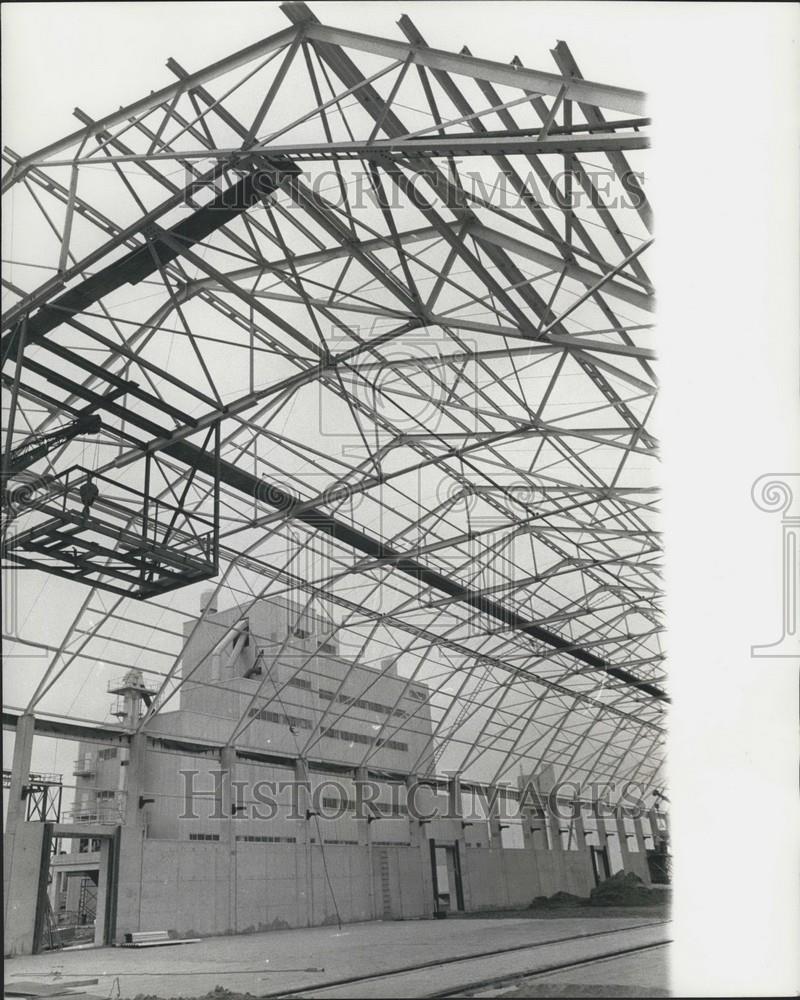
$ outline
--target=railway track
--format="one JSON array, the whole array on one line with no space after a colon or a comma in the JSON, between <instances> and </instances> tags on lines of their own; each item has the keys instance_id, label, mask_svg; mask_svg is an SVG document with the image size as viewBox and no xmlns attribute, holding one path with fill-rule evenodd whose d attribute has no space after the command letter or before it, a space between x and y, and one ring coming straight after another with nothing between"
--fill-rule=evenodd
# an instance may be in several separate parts
<instances>
[{"instance_id":1,"label":"railway track","mask_svg":"<svg viewBox=\"0 0 800 1000\"><path fill-rule=\"evenodd\" d=\"M338 998L356 1000L363 998L445 997L466 996L472 992L510 985L517 981L660 948L670 943L666 928L670 921L663 920L641 924L481 952L473 955L417 964L365 976L356 976L262 995L262 1000L269 998Z\"/></svg>"},{"instance_id":2,"label":"railway track","mask_svg":"<svg viewBox=\"0 0 800 1000\"><path fill-rule=\"evenodd\" d=\"M535 983L555 972L561 972L603 963L617 958L629 956L659 949L671 943L671 939L667 939L662 942L611 951L603 955L570 962L559 963L527 973L517 973L502 977L481 980L461 985L455 989L428 994L427 998L472 997L488 990L496 990L506 987L510 988L516 985Z\"/></svg>"}]
</instances>

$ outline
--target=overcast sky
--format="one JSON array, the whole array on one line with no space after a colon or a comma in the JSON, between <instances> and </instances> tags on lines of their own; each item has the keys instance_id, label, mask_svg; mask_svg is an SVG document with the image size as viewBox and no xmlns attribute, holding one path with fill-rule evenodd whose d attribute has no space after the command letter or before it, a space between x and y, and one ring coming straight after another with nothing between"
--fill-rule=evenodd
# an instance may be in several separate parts
<instances>
[{"instance_id":1,"label":"overcast sky","mask_svg":"<svg viewBox=\"0 0 800 1000\"><path fill-rule=\"evenodd\" d=\"M713 929L725 939L728 968L742 991L768 993L779 936L770 886L797 884L788 857L796 857L796 665L750 659L750 644L776 639L780 626L780 529L778 521L753 508L749 486L762 472L800 470L798 383L798 63L798 5L791 4L312 3L321 21L361 31L401 38L394 22L406 11L432 46L458 51L465 43L477 55L507 62L516 54L530 67L554 71L549 49L560 39L567 40L586 78L649 91L658 140L649 194L656 208L663 390L661 410L665 465L671 684L675 697L672 758L678 834L700 824L715 847L714 863L684 853L684 877L706 881L709 897L723 898L710 885L740 869L738 860L725 861L724 844L759 843L757 902L774 915L759 932L714 909L681 914L700 963L713 946ZM76 128L74 106L99 116L173 80L164 64L170 55L191 71L287 26L277 4L16 3L2 6L4 142L23 155ZM736 803L758 785L775 809L771 815L734 816ZM53 761L51 749L33 764L48 770ZM796 905L780 932L796 927Z\"/></svg>"},{"instance_id":2,"label":"overcast sky","mask_svg":"<svg viewBox=\"0 0 800 1000\"><path fill-rule=\"evenodd\" d=\"M71 112L76 105L97 116L139 98L144 89L157 89L175 80L164 64L171 55L186 69L192 71L288 26L289 22L276 3L48 3L38 4L19 3L3 5L3 47L6 77L12 84L5 89L7 143L25 153L76 126ZM353 30L404 39L395 23L404 12L410 15L431 46L458 51L464 44L481 57L507 62L516 54L527 65L556 73L549 50L560 39L568 40L585 77L636 89L647 89L660 32L676 15L649 5L586 3L328 3L311 5L321 21Z\"/></svg>"}]
</instances>

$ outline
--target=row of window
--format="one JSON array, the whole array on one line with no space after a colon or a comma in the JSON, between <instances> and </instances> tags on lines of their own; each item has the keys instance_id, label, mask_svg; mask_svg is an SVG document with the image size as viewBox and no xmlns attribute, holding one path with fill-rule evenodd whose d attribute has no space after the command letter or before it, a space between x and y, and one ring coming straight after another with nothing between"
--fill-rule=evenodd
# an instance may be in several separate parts
<instances>
[{"instance_id":1,"label":"row of window","mask_svg":"<svg viewBox=\"0 0 800 1000\"><path fill-rule=\"evenodd\" d=\"M114 799L116 795L116 792L112 790L98 790L96 793L97 800L107 800Z\"/></svg>"},{"instance_id":2,"label":"row of window","mask_svg":"<svg viewBox=\"0 0 800 1000\"><path fill-rule=\"evenodd\" d=\"M253 835L237 835L235 839L239 842L256 843L297 843L296 838L287 836ZM212 841L219 842L220 834L202 833L189 833L189 841ZM349 839L326 839L323 843L333 845L341 845L358 846L360 841ZM373 846L406 847L410 846L410 842L386 841L374 841Z\"/></svg>"},{"instance_id":3,"label":"row of window","mask_svg":"<svg viewBox=\"0 0 800 1000\"><path fill-rule=\"evenodd\" d=\"M409 714L402 709L396 708L392 708L383 704L361 699L354 698L344 694L339 694L337 698L334 693L328 690L320 689L319 694L320 699L332 701L333 700L377 713L397 716L404 719Z\"/></svg>"},{"instance_id":4,"label":"row of window","mask_svg":"<svg viewBox=\"0 0 800 1000\"><path fill-rule=\"evenodd\" d=\"M296 843L296 838L287 836L251 835L236 835L236 842L273 843Z\"/></svg>"},{"instance_id":5,"label":"row of window","mask_svg":"<svg viewBox=\"0 0 800 1000\"><path fill-rule=\"evenodd\" d=\"M90 840L86 838L80 838L78 849L79 853L86 853L98 851L101 849L101 840L98 838L93 838Z\"/></svg>"},{"instance_id":6,"label":"row of window","mask_svg":"<svg viewBox=\"0 0 800 1000\"><path fill-rule=\"evenodd\" d=\"M266 843L296 843L296 837L288 837L261 835L243 835L235 837L237 842ZM350 839L325 839L324 844L358 846L359 841Z\"/></svg>"},{"instance_id":7,"label":"row of window","mask_svg":"<svg viewBox=\"0 0 800 1000\"><path fill-rule=\"evenodd\" d=\"M389 739L373 738L367 735L340 730L332 728L321 729L321 736L325 737L334 738L353 743L368 745L382 746L392 749L404 752L408 752L408 744L403 742Z\"/></svg>"},{"instance_id":8,"label":"row of window","mask_svg":"<svg viewBox=\"0 0 800 1000\"><path fill-rule=\"evenodd\" d=\"M363 734L353 733L332 728L321 729L320 736L334 738L349 742L367 745L384 746L390 749L406 752L408 751L408 744L397 740L374 738ZM265 709L260 710L252 708L249 713L250 717L279 724L288 726L292 729L312 729L312 721L299 717L295 717L269 711Z\"/></svg>"},{"instance_id":9,"label":"row of window","mask_svg":"<svg viewBox=\"0 0 800 1000\"><path fill-rule=\"evenodd\" d=\"M369 802L369 809L375 809L383 815L399 816L407 814L407 810L405 806L396 803L376 802ZM356 807L356 802L352 799L342 799L331 797L323 797L322 802L323 807L331 809L338 809L342 804L347 810L354 811Z\"/></svg>"},{"instance_id":10,"label":"row of window","mask_svg":"<svg viewBox=\"0 0 800 1000\"><path fill-rule=\"evenodd\" d=\"M112 759L116 758L118 753L117 748L103 748L98 751L97 756L97 760L105 760Z\"/></svg>"},{"instance_id":11,"label":"row of window","mask_svg":"<svg viewBox=\"0 0 800 1000\"><path fill-rule=\"evenodd\" d=\"M293 729L299 728L309 730L313 727L310 720L299 717L288 716L284 714L272 712L265 709L258 710L254 708L249 711L250 716L264 721L268 721L287 726Z\"/></svg>"}]
</instances>

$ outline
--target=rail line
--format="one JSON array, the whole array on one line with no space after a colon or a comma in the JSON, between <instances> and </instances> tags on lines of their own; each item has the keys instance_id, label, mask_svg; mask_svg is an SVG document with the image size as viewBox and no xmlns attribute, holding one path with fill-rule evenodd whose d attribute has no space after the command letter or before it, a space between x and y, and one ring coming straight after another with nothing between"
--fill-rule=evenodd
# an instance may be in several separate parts
<instances>
[{"instance_id":1,"label":"rail line","mask_svg":"<svg viewBox=\"0 0 800 1000\"><path fill-rule=\"evenodd\" d=\"M454 989L428 994L425 1000L430 1000L434 998L465 997L477 991L501 987L505 985L511 986L515 983L529 983L552 973L601 963L616 958L662 948L671 943L673 939L665 939L664 941L612 951L601 955L555 964L529 972L519 972L504 976L476 981L458 986Z\"/></svg>"},{"instance_id":2,"label":"rail line","mask_svg":"<svg viewBox=\"0 0 800 1000\"><path fill-rule=\"evenodd\" d=\"M435 992L413 993L385 991L395 978L402 990L402 980L412 974L461 966L465 974L479 974L480 968L467 969L468 965L482 963L495 958L579 942L585 942L620 934L633 933L667 925L671 920L659 920L615 928L494 949L468 955L412 964L382 972L350 977L262 994L261 1000L295 997L324 998L329 996L354 997L358 996L387 997L398 996L443 997L460 996L467 992L521 979L588 964L619 956L661 947L672 942L669 938L632 945L578 958L552 962L529 969L520 969L510 973L475 979L468 979ZM353 992L356 987L375 987L369 993ZM341 992L345 988L351 992Z\"/></svg>"}]
</instances>

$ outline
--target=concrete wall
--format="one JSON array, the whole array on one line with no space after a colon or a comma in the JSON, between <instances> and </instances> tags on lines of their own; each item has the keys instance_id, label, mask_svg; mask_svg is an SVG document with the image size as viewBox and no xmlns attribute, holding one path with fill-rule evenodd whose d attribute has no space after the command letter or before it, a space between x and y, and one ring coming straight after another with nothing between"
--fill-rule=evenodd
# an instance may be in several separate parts
<instances>
[{"instance_id":1,"label":"concrete wall","mask_svg":"<svg viewBox=\"0 0 800 1000\"><path fill-rule=\"evenodd\" d=\"M32 953L34 931L45 824L32 822L19 822L13 835L6 834L4 841L5 906L4 911L4 955L9 956Z\"/></svg>"},{"instance_id":2,"label":"concrete wall","mask_svg":"<svg viewBox=\"0 0 800 1000\"><path fill-rule=\"evenodd\" d=\"M588 896L594 884L590 858L587 851L567 851L526 849L512 850L500 848L468 848L464 853L463 878L465 882L466 909L472 910L509 908L529 905L536 896L548 896L558 891L565 891L581 896Z\"/></svg>"},{"instance_id":3,"label":"concrete wall","mask_svg":"<svg viewBox=\"0 0 800 1000\"><path fill-rule=\"evenodd\" d=\"M312 843L195 842L147 839L142 828L122 827L121 834L116 939L121 941L127 931L164 929L179 937L239 933L380 919L418 919L432 916L433 902L429 840L411 845L370 844L336 845ZM471 910L528 906L534 897L562 890L587 897L594 883L588 851L573 851L466 847L460 845L465 908ZM30 953L32 945L44 824L26 823L18 826L7 888L6 955ZM644 853L629 853L627 871L647 865Z\"/></svg>"},{"instance_id":4,"label":"concrete wall","mask_svg":"<svg viewBox=\"0 0 800 1000\"><path fill-rule=\"evenodd\" d=\"M178 936L197 936L336 924L337 916L344 923L374 919L418 919L433 915L429 845L326 845L324 859L320 844L278 844L145 840L123 847L117 921L117 939L133 930L167 930ZM474 847L461 850L465 908L472 911L526 906L536 897L563 890L587 897L594 883L588 852ZM130 856L139 847L139 863ZM141 870L141 895L138 890L139 866Z\"/></svg>"},{"instance_id":5,"label":"concrete wall","mask_svg":"<svg viewBox=\"0 0 800 1000\"><path fill-rule=\"evenodd\" d=\"M433 902L427 898L423 868L427 860L427 847L374 847L326 844L324 859L320 845L205 842L136 839L132 837L122 847L117 915L117 940L122 940L126 932L141 930L167 930L177 936L197 936L336 924L337 916L344 923L380 918L406 919L431 915ZM388 870L389 894L384 889L384 876Z\"/></svg>"},{"instance_id":6,"label":"concrete wall","mask_svg":"<svg viewBox=\"0 0 800 1000\"><path fill-rule=\"evenodd\" d=\"M418 847L378 845L371 846L374 901L374 916L379 919L413 919L431 916L433 911L432 884L430 873L430 857L427 842Z\"/></svg>"}]
</instances>

